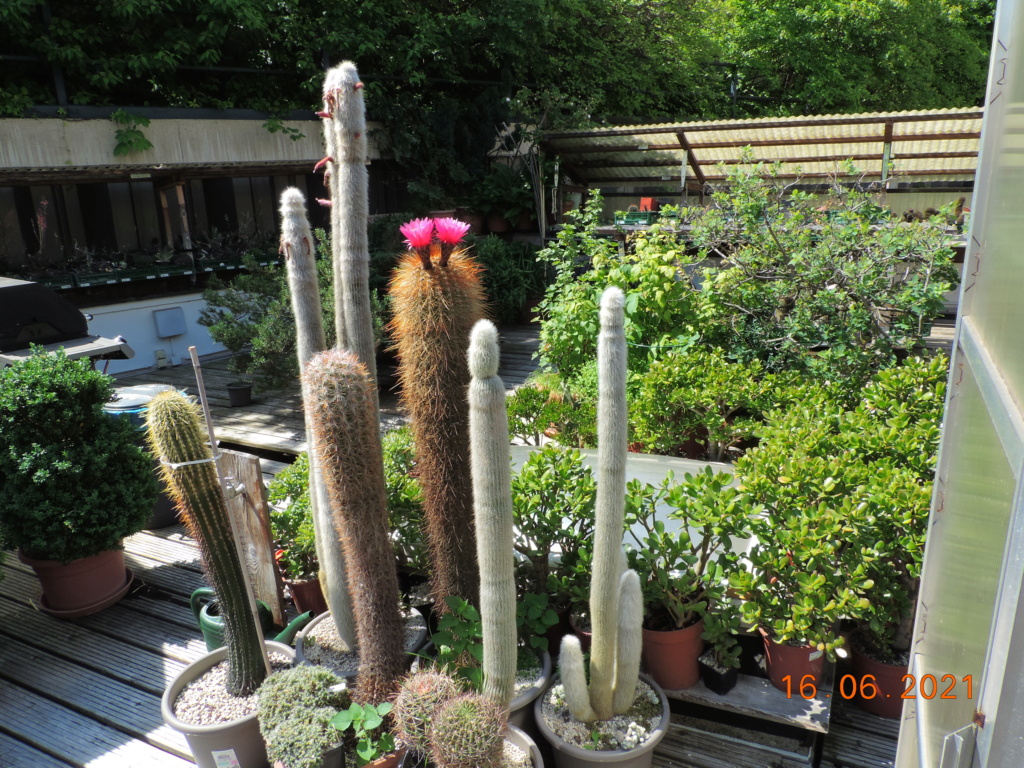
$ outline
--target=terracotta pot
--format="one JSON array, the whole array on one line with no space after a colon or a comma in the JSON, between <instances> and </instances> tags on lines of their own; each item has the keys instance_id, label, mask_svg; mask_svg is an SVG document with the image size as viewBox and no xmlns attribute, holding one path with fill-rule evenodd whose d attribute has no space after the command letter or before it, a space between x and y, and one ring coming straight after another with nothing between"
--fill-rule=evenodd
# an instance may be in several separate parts
<instances>
[{"instance_id":1,"label":"terracotta pot","mask_svg":"<svg viewBox=\"0 0 1024 768\"><path fill-rule=\"evenodd\" d=\"M907 687L903 679L908 672L908 666L882 663L874 660L862 653L855 645L851 644L851 658L854 682L858 695L852 700L861 709L885 718L898 719L902 716L903 702L901 695ZM860 696L861 690L865 689L864 680L866 675L872 675L878 692L873 698L867 699ZM848 679L841 690L850 691ZM836 685L842 685L843 680L839 680Z\"/></svg>"},{"instance_id":2,"label":"terracotta pot","mask_svg":"<svg viewBox=\"0 0 1024 768\"><path fill-rule=\"evenodd\" d=\"M577 624L570 611L569 621L570 626L574 634L579 638L582 650L585 653L589 652L592 640L592 632L580 628Z\"/></svg>"},{"instance_id":3,"label":"terracotta pot","mask_svg":"<svg viewBox=\"0 0 1024 768\"><path fill-rule=\"evenodd\" d=\"M457 209L455 213L455 218L462 222L470 225L469 233L480 235L485 232L485 220L483 215L479 213L473 212L467 209Z\"/></svg>"},{"instance_id":4,"label":"terracotta pot","mask_svg":"<svg viewBox=\"0 0 1024 768\"><path fill-rule=\"evenodd\" d=\"M703 619L695 624L677 630L661 631L643 630L643 652L646 671L659 685L667 690L679 690L691 687L700 680L700 666L698 660L704 649L704 642L701 636L704 626Z\"/></svg>"},{"instance_id":5,"label":"terracotta pot","mask_svg":"<svg viewBox=\"0 0 1024 768\"><path fill-rule=\"evenodd\" d=\"M486 217L486 223L488 230L492 233L503 233L508 232L511 227L508 221L502 216L498 214L488 214Z\"/></svg>"},{"instance_id":6,"label":"terracotta pot","mask_svg":"<svg viewBox=\"0 0 1024 768\"><path fill-rule=\"evenodd\" d=\"M48 614L61 618L75 618L96 613L117 602L127 593L133 580L132 572L125 568L123 550L108 550L97 555L72 561L66 564L51 560L37 560L19 552L18 557L24 563L32 567L42 587L41 609Z\"/></svg>"},{"instance_id":7,"label":"terracotta pot","mask_svg":"<svg viewBox=\"0 0 1024 768\"><path fill-rule=\"evenodd\" d=\"M268 762L265 743L260 732L256 713L225 723L214 725L195 725L181 721L174 714L173 705L180 692L190 683L200 677L218 663L227 657L227 647L222 647L206 654L187 666L173 679L165 691L161 700L161 713L166 724L184 735L198 768L221 768L224 764L242 768L265 768ZM266 642L267 650L290 657L294 655L289 646L273 642Z\"/></svg>"},{"instance_id":8,"label":"terracotta pot","mask_svg":"<svg viewBox=\"0 0 1024 768\"><path fill-rule=\"evenodd\" d=\"M524 213L520 215L515 224L516 231L525 232L536 229L533 219L529 213Z\"/></svg>"},{"instance_id":9,"label":"terracotta pot","mask_svg":"<svg viewBox=\"0 0 1024 768\"><path fill-rule=\"evenodd\" d=\"M758 628L764 640L768 676L774 686L780 690L787 691L787 681L783 679L789 676L789 691L798 691L802 679L808 675L812 676L815 685L821 685L824 663L824 652L807 645L798 646L776 643L763 629Z\"/></svg>"},{"instance_id":10,"label":"terracotta pot","mask_svg":"<svg viewBox=\"0 0 1024 768\"><path fill-rule=\"evenodd\" d=\"M395 768L403 762L407 751L405 747L395 752L390 753L376 760L366 764L363 768Z\"/></svg>"},{"instance_id":11,"label":"terracotta pot","mask_svg":"<svg viewBox=\"0 0 1024 768\"><path fill-rule=\"evenodd\" d=\"M285 580L285 584L289 587L297 612L302 613L312 611L317 615L327 612L328 608L324 597L320 580L315 578L301 581Z\"/></svg>"}]
</instances>

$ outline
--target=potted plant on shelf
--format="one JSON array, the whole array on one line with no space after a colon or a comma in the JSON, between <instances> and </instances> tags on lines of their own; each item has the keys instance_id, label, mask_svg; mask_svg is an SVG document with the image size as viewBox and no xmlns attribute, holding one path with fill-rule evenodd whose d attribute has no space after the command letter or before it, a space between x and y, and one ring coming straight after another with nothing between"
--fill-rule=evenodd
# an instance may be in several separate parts
<instances>
[{"instance_id":1,"label":"potted plant on shelf","mask_svg":"<svg viewBox=\"0 0 1024 768\"><path fill-rule=\"evenodd\" d=\"M704 619L704 629L702 636L706 643L706 649L699 659L702 681L708 689L720 695L725 695L734 687L738 680L740 665L741 647L737 637L740 627L740 619L738 607L730 600L726 599L718 603L713 610L706 613Z\"/></svg>"},{"instance_id":2,"label":"potted plant on shelf","mask_svg":"<svg viewBox=\"0 0 1024 768\"><path fill-rule=\"evenodd\" d=\"M308 487L309 469L308 454L303 453L290 465L282 470L268 486L268 499L270 503L270 525L276 548L275 559L297 610L301 613L313 610L317 615L327 611L327 605L320 584L314 525Z\"/></svg>"},{"instance_id":3,"label":"potted plant on shelf","mask_svg":"<svg viewBox=\"0 0 1024 768\"><path fill-rule=\"evenodd\" d=\"M711 607L723 600L729 575L735 570L740 555L734 550L734 542L748 538L750 533L746 507L740 503L740 493L731 486L733 476L707 468L693 475L687 473L679 484L670 472L662 485L655 487L634 481L629 484L626 497L626 524L631 543L627 555L629 564L640 576L645 606L644 655L647 672L663 687L671 690L688 688L700 680L699 657L703 651L704 617Z\"/></svg>"},{"instance_id":4,"label":"potted plant on shelf","mask_svg":"<svg viewBox=\"0 0 1024 768\"><path fill-rule=\"evenodd\" d=\"M527 177L519 170L501 163L494 165L481 182L479 194L481 207L485 214L488 230L493 233L506 232L512 227L528 229L530 221L534 218L534 196Z\"/></svg>"},{"instance_id":5,"label":"potted plant on shelf","mask_svg":"<svg viewBox=\"0 0 1024 768\"><path fill-rule=\"evenodd\" d=\"M65 619L95 613L120 599L129 589L133 574L125 568L122 539L143 529L159 492L149 455L136 443L137 435L128 420L114 418L102 410L112 395L112 379L93 369L89 360L69 360L61 349L51 355L36 347L27 359L0 371L0 487L4 488L0 510L0 548L18 548L20 559L34 569L43 587L42 610Z\"/></svg>"},{"instance_id":6,"label":"potted plant on shelf","mask_svg":"<svg viewBox=\"0 0 1024 768\"><path fill-rule=\"evenodd\" d=\"M642 645L643 598L637 573L627 569L622 550L625 510L625 470L627 450L626 345L623 325L625 297L619 288L607 288L601 298L598 348L599 394L598 417L598 469L590 607L593 630L588 679L580 642L573 634L563 637L559 664L561 684L553 686L534 705L538 726L555 751L555 765L566 766L589 762L649 765L655 748L667 731L669 720L668 700L656 682L639 674ZM608 725L611 720L621 721L621 715L632 720L628 728Z\"/></svg>"}]
</instances>

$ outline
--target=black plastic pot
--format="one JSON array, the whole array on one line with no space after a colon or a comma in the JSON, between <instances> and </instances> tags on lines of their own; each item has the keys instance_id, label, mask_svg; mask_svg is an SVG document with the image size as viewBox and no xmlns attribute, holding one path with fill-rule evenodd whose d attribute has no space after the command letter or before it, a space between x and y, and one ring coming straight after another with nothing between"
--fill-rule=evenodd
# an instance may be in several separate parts
<instances>
[{"instance_id":1,"label":"black plastic pot","mask_svg":"<svg viewBox=\"0 0 1024 768\"><path fill-rule=\"evenodd\" d=\"M248 382L231 382L226 385L227 390L231 407L239 407L249 405L252 401L252 384Z\"/></svg>"},{"instance_id":2,"label":"black plastic pot","mask_svg":"<svg viewBox=\"0 0 1024 768\"><path fill-rule=\"evenodd\" d=\"M702 656L699 660L700 664L701 680L708 689L717 694L724 696L735 687L738 680L739 672L738 668L728 668L723 672L710 665Z\"/></svg>"}]
</instances>

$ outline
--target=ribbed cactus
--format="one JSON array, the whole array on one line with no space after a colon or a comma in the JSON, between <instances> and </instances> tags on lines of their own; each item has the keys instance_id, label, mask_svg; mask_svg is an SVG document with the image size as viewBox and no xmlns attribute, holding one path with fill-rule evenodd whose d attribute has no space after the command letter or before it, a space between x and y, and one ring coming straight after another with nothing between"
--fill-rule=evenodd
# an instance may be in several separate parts
<instances>
[{"instance_id":1,"label":"ribbed cactus","mask_svg":"<svg viewBox=\"0 0 1024 768\"><path fill-rule=\"evenodd\" d=\"M368 202L367 142L363 85L353 62L346 61L326 73L324 88L326 145L330 152L327 168L331 202L332 253L335 282L335 316L339 348L350 350L366 366L372 381L376 381L376 344L373 333L369 288Z\"/></svg>"},{"instance_id":2,"label":"ribbed cactus","mask_svg":"<svg viewBox=\"0 0 1024 768\"><path fill-rule=\"evenodd\" d=\"M484 316L484 296L478 264L458 245L468 226L452 219L414 221L401 228L413 250L405 256L395 270L390 286L393 318L390 328L398 352L402 397L411 417L420 482L423 490L425 525L431 563L432 595L439 610L446 611L446 598L457 595L476 603L479 581L476 560L469 454L467 387L470 381L465 356L472 326ZM438 240L432 238L436 227Z\"/></svg>"},{"instance_id":3,"label":"ribbed cactus","mask_svg":"<svg viewBox=\"0 0 1024 768\"><path fill-rule=\"evenodd\" d=\"M430 747L429 743L430 727L435 712L442 703L454 698L461 693L460 685L450 674L436 671L420 671L409 676L403 681L392 711L395 734L399 740L421 756L429 755Z\"/></svg>"},{"instance_id":4,"label":"ribbed cactus","mask_svg":"<svg viewBox=\"0 0 1024 768\"><path fill-rule=\"evenodd\" d=\"M238 696L249 696L258 688L267 674L268 664L246 576L243 570L206 434L202 428L200 407L176 391L156 395L149 405L147 413L147 435L153 452L161 461L163 479L176 503L181 517L189 533L198 543L206 576L217 595L225 628L225 644L228 650L229 673L226 686L229 693Z\"/></svg>"},{"instance_id":5,"label":"ribbed cactus","mask_svg":"<svg viewBox=\"0 0 1024 768\"><path fill-rule=\"evenodd\" d=\"M590 610L593 629L591 652L589 693L585 687L582 653L578 640L566 636L561 647L561 673L567 701L574 716L581 721L605 720L626 710L631 704L639 670L640 648L642 640L642 599L636 574L626 570L622 546L625 504L625 469L627 450L626 362L627 356L623 323L624 295L620 289L612 287L603 292L600 310L601 329L598 342L598 375L599 379L597 491Z\"/></svg>"},{"instance_id":6,"label":"ribbed cactus","mask_svg":"<svg viewBox=\"0 0 1024 768\"><path fill-rule=\"evenodd\" d=\"M314 355L326 349L313 237L307 217L304 196L297 188L291 187L282 192L280 205L281 225L280 251L285 257L292 306L296 324L297 354L300 371ZM350 647L355 647L357 642L343 554L339 538L335 535L330 502L322 476L321 464L312 426L307 416L306 429L309 440L309 490L317 552L324 595L341 638ZM303 401L308 398L304 390Z\"/></svg>"},{"instance_id":7,"label":"ribbed cactus","mask_svg":"<svg viewBox=\"0 0 1024 768\"><path fill-rule=\"evenodd\" d=\"M471 380L469 391L471 462L480 584L480 611L483 633L483 652L484 694L506 709L512 701L517 665L516 594L514 575L514 548L509 439L504 384L497 374L499 365L498 331L489 320L481 320L473 327L468 357Z\"/></svg>"},{"instance_id":8,"label":"ribbed cactus","mask_svg":"<svg viewBox=\"0 0 1024 768\"><path fill-rule=\"evenodd\" d=\"M434 764L440 768L486 768L499 765L503 747L503 737L507 724L507 710L485 695L473 693L465 693L444 703L435 711L430 730L430 755Z\"/></svg>"},{"instance_id":9,"label":"ribbed cactus","mask_svg":"<svg viewBox=\"0 0 1024 768\"><path fill-rule=\"evenodd\" d=\"M399 597L395 558L388 522L375 384L363 364L350 352L331 349L312 358L303 371L304 406L314 432L314 439L321 456L324 477L335 516L335 526L344 547L348 578L351 587L360 661L355 698L362 703L380 704L394 695L404 668L404 623L399 611Z\"/></svg>"}]
</instances>

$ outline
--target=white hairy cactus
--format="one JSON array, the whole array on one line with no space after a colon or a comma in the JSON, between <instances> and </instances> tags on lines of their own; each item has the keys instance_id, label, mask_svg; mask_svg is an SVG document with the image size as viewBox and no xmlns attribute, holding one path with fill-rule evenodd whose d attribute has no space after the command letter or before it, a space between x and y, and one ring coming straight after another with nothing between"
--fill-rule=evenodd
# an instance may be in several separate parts
<instances>
[{"instance_id":1,"label":"white hairy cactus","mask_svg":"<svg viewBox=\"0 0 1024 768\"><path fill-rule=\"evenodd\" d=\"M628 414L626 400L626 344L623 324L625 297L620 289L612 287L605 290L600 305L601 328L598 343L598 376L599 380L597 490L592 583L589 603L593 630L591 652L589 697L585 687L582 652L578 643L563 641L560 657L563 684L566 690L566 699L574 716L581 721L606 720L627 710L632 702L639 670L642 612L642 599L636 574L625 570L622 541L624 527Z\"/></svg>"},{"instance_id":2,"label":"white hairy cactus","mask_svg":"<svg viewBox=\"0 0 1024 768\"><path fill-rule=\"evenodd\" d=\"M504 384L497 374L499 365L498 331L490 321L480 319L472 329L468 357L471 379L469 390L470 453L480 582L480 610L483 633L483 650L484 694L506 710L512 700L517 665L516 604L513 554L514 550L509 439Z\"/></svg>"},{"instance_id":3,"label":"white hairy cactus","mask_svg":"<svg viewBox=\"0 0 1024 768\"><path fill-rule=\"evenodd\" d=\"M315 259L314 242L307 216L304 196L298 188L290 187L282 193L280 202L281 230L280 252L284 254L296 330L298 363L301 371L312 357L326 349L326 344ZM356 648L356 635L342 545L335 534L329 497L323 480L320 457L322 452L314 445L312 424L307 421L306 430L309 440L309 492L317 553L323 576L321 580L325 598L342 640L351 648ZM303 388L303 400L308 399L308 392Z\"/></svg>"}]
</instances>

